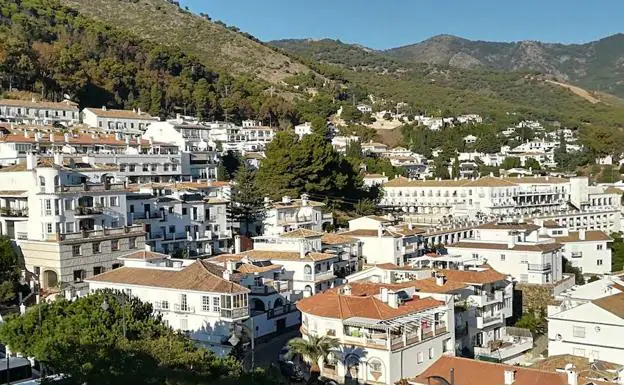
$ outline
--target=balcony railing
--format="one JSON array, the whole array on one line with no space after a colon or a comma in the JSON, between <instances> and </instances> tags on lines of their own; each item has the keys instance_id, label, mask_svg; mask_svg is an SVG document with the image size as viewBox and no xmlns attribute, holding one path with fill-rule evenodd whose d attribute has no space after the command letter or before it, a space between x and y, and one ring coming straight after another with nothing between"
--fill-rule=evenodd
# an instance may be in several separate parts
<instances>
[{"instance_id":1,"label":"balcony railing","mask_svg":"<svg viewBox=\"0 0 624 385\"><path fill-rule=\"evenodd\" d=\"M21 217L23 218L28 217L28 209L16 209L4 208L0 208L0 216L3 217Z\"/></svg>"},{"instance_id":2,"label":"balcony railing","mask_svg":"<svg viewBox=\"0 0 624 385\"><path fill-rule=\"evenodd\" d=\"M67 185L55 186L55 192L58 193L86 192L95 192L118 191L122 191L126 190L126 185L123 183L118 183L116 184L110 183L92 184L88 184L84 184L76 185Z\"/></svg>"},{"instance_id":3,"label":"balcony railing","mask_svg":"<svg viewBox=\"0 0 624 385\"><path fill-rule=\"evenodd\" d=\"M286 304L286 305L272 309L267 310L267 318L269 319L277 317L286 314L297 311L295 304Z\"/></svg>"},{"instance_id":4,"label":"balcony railing","mask_svg":"<svg viewBox=\"0 0 624 385\"><path fill-rule=\"evenodd\" d=\"M190 306L187 304L174 304L173 310L175 311L173 312L186 313L193 313L196 311L195 310L194 306Z\"/></svg>"},{"instance_id":5,"label":"balcony railing","mask_svg":"<svg viewBox=\"0 0 624 385\"><path fill-rule=\"evenodd\" d=\"M220 313L221 317L231 319L236 319L247 318L249 315L249 310L246 308L241 308L237 309L221 309Z\"/></svg>"},{"instance_id":6,"label":"balcony railing","mask_svg":"<svg viewBox=\"0 0 624 385\"><path fill-rule=\"evenodd\" d=\"M529 271L542 272L549 271L553 268L552 267L551 263L547 263L545 264L528 264L528 269Z\"/></svg>"},{"instance_id":7,"label":"balcony railing","mask_svg":"<svg viewBox=\"0 0 624 385\"><path fill-rule=\"evenodd\" d=\"M106 229L92 230L87 230L79 232L72 233L58 234L50 234L50 240L67 241L83 239L88 238L97 238L109 236L117 236L125 234L132 234L137 236L145 234L143 226L136 225L132 226L127 226L119 228Z\"/></svg>"},{"instance_id":8,"label":"balcony railing","mask_svg":"<svg viewBox=\"0 0 624 385\"><path fill-rule=\"evenodd\" d=\"M477 328L483 328L494 324L501 323L503 322L503 318L502 313L496 313L498 314L491 315L487 315L477 316Z\"/></svg>"},{"instance_id":9,"label":"balcony railing","mask_svg":"<svg viewBox=\"0 0 624 385\"><path fill-rule=\"evenodd\" d=\"M332 270L328 270L328 271L313 273L315 274L304 274L304 281L312 281L317 282L319 281L331 279L336 277L334 271Z\"/></svg>"},{"instance_id":10,"label":"balcony railing","mask_svg":"<svg viewBox=\"0 0 624 385\"><path fill-rule=\"evenodd\" d=\"M480 295L473 295L468 298L478 307L482 307L486 305L503 301L503 291L497 291L493 293L484 293Z\"/></svg>"},{"instance_id":11,"label":"balcony railing","mask_svg":"<svg viewBox=\"0 0 624 385\"><path fill-rule=\"evenodd\" d=\"M104 210L103 209L102 207L79 207L75 209L75 216L89 216L102 214Z\"/></svg>"}]
</instances>

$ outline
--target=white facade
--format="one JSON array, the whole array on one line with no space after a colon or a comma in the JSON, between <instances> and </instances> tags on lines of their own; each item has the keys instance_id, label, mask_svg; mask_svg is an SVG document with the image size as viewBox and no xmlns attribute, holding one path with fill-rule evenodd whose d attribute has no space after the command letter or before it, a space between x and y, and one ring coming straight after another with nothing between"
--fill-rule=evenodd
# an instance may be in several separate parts
<instances>
[{"instance_id":1,"label":"white facade","mask_svg":"<svg viewBox=\"0 0 624 385\"><path fill-rule=\"evenodd\" d=\"M511 222L509 223L489 223L476 227L474 231L474 238L447 246L447 250L450 255L458 255L484 261L497 271L511 276L519 282L534 284L551 284L563 280L562 259L562 245L556 242L551 238L539 238L539 226L525 223Z\"/></svg>"},{"instance_id":2,"label":"white facade","mask_svg":"<svg viewBox=\"0 0 624 385\"><path fill-rule=\"evenodd\" d=\"M340 381L347 379L357 380L361 383L393 384L401 379L417 375L443 355L454 355L454 336L453 301L445 295L429 295L417 293L413 287L406 286L399 289L380 285L353 283L326 293L301 300L297 305L302 313L302 323L301 332L304 338L313 335L328 335L340 341L340 347L333 352L329 363L321 363L321 375Z\"/></svg>"},{"instance_id":3,"label":"white facade","mask_svg":"<svg viewBox=\"0 0 624 385\"><path fill-rule=\"evenodd\" d=\"M301 140L303 136L308 135L312 133L312 124L309 122L305 122L305 123L297 125L294 128L295 134L298 135Z\"/></svg>"},{"instance_id":4,"label":"white facade","mask_svg":"<svg viewBox=\"0 0 624 385\"><path fill-rule=\"evenodd\" d=\"M100 109L94 108L86 108L82 110L83 123L91 127L98 128L108 132L118 132L135 136L141 136L150 124L159 120L140 110L121 110L109 109L104 106Z\"/></svg>"},{"instance_id":5,"label":"white facade","mask_svg":"<svg viewBox=\"0 0 624 385\"><path fill-rule=\"evenodd\" d=\"M549 306L548 323L548 355L556 355L567 354L624 365L624 340L615 336L624 335L624 293L618 293L588 302L569 309L564 302L559 308Z\"/></svg>"},{"instance_id":6,"label":"white facade","mask_svg":"<svg viewBox=\"0 0 624 385\"><path fill-rule=\"evenodd\" d=\"M279 235L297 229L306 229L316 231L322 231L324 226L333 222L333 218L332 213L325 212L325 204L309 199L308 194L303 194L301 199L293 199L286 196L280 201L273 202L265 198L266 213L263 221L264 235Z\"/></svg>"},{"instance_id":7,"label":"white facade","mask_svg":"<svg viewBox=\"0 0 624 385\"><path fill-rule=\"evenodd\" d=\"M201 261L197 261L185 267L167 260L150 260L154 253L139 253L124 260L125 266L87 280L90 290L109 289L119 290L152 304L155 312L162 314L164 321L175 330L189 333L191 338L222 356L226 355L232 347L224 345L233 333L233 323L245 321L249 316L248 296L249 290L227 279L232 272ZM140 255L146 256L142 261Z\"/></svg>"},{"instance_id":8,"label":"white facade","mask_svg":"<svg viewBox=\"0 0 624 385\"><path fill-rule=\"evenodd\" d=\"M551 227L545 227L543 232L563 245L563 257L570 262L572 266L579 268L583 274L598 274L602 275L611 271L612 252L610 246L612 239L609 235L601 231L591 231L581 230L574 232L558 225Z\"/></svg>"},{"instance_id":9,"label":"white facade","mask_svg":"<svg viewBox=\"0 0 624 385\"><path fill-rule=\"evenodd\" d=\"M76 103L66 100L62 102L49 102L37 101L33 98L32 101L8 99L0 99L0 118L20 124L43 125L51 125L55 123L59 123L67 126L71 126L80 122L80 113Z\"/></svg>"}]
</instances>

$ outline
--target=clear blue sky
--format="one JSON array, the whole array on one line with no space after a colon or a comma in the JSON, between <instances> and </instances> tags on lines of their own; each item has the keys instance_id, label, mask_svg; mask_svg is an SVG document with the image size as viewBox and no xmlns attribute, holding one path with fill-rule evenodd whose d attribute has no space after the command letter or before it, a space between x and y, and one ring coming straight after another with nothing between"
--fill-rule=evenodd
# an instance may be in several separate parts
<instances>
[{"instance_id":1,"label":"clear blue sky","mask_svg":"<svg viewBox=\"0 0 624 385\"><path fill-rule=\"evenodd\" d=\"M287 38L333 38L378 49L390 48L418 42L437 34L451 34L471 39L498 41L534 40L568 43L586 42L624 31L624 0L359 0L181 0L182 6L188 6L192 11L208 13L214 20L221 20L230 25L234 25L264 41Z\"/></svg>"}]
</instances>

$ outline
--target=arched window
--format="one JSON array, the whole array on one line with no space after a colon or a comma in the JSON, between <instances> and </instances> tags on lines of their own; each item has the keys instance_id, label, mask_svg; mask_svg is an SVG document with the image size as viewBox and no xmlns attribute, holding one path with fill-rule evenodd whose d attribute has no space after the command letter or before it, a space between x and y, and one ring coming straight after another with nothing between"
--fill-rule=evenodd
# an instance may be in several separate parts
<instances>
[{"instance_id":1,"label":"arched window","mask_svg":"<svg viewBox=\"0 0 624 385\"><path fill-rule=\"evenodd\" d=\"M306 285L305 287L305 291L311 294L312 292L312 287L310 285Z\"/></svg>"},{"instance_id":2,"label":"arched window","mask_svg":"<svg viewBox=\"0 0 624 385\"><path fill-rule=\"evenodd\" d=\"M274 305L273 306L274 310L276 308L282 307L284 304L282 298L277 298L275 301Z\"/></svg>"},{"instance_id":3,"label":"arched window","mask_svg":"<svg viewBox=\"0 0 624 385\"><path fill-rule=\"evenodd\" d=\"M312 269L310 265L305 265L304 268L304 274L312 274Z\"/></svg>"}]
</instances>

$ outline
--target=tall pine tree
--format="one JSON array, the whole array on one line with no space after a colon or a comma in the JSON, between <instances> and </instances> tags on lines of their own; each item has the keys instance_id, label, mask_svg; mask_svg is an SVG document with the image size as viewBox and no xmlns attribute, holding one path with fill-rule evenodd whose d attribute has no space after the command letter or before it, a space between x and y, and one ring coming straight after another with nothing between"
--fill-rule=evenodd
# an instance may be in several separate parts
<instances>
[{"instance_id":1,"label":"tall pine tree","mask_svg":"<svg viewBox=\"0 0 624 385\"><path fill-rule=\"evenodd\" d=\"M229 221L240 223L240 234L251 235L257 235L256 226L264 219L265 211L263 195L257 186L255 172L247 165L243 162L239 167L235 174L234 183L231 190L230 203L228 211Z\"/></svg>"}]
</instances>

